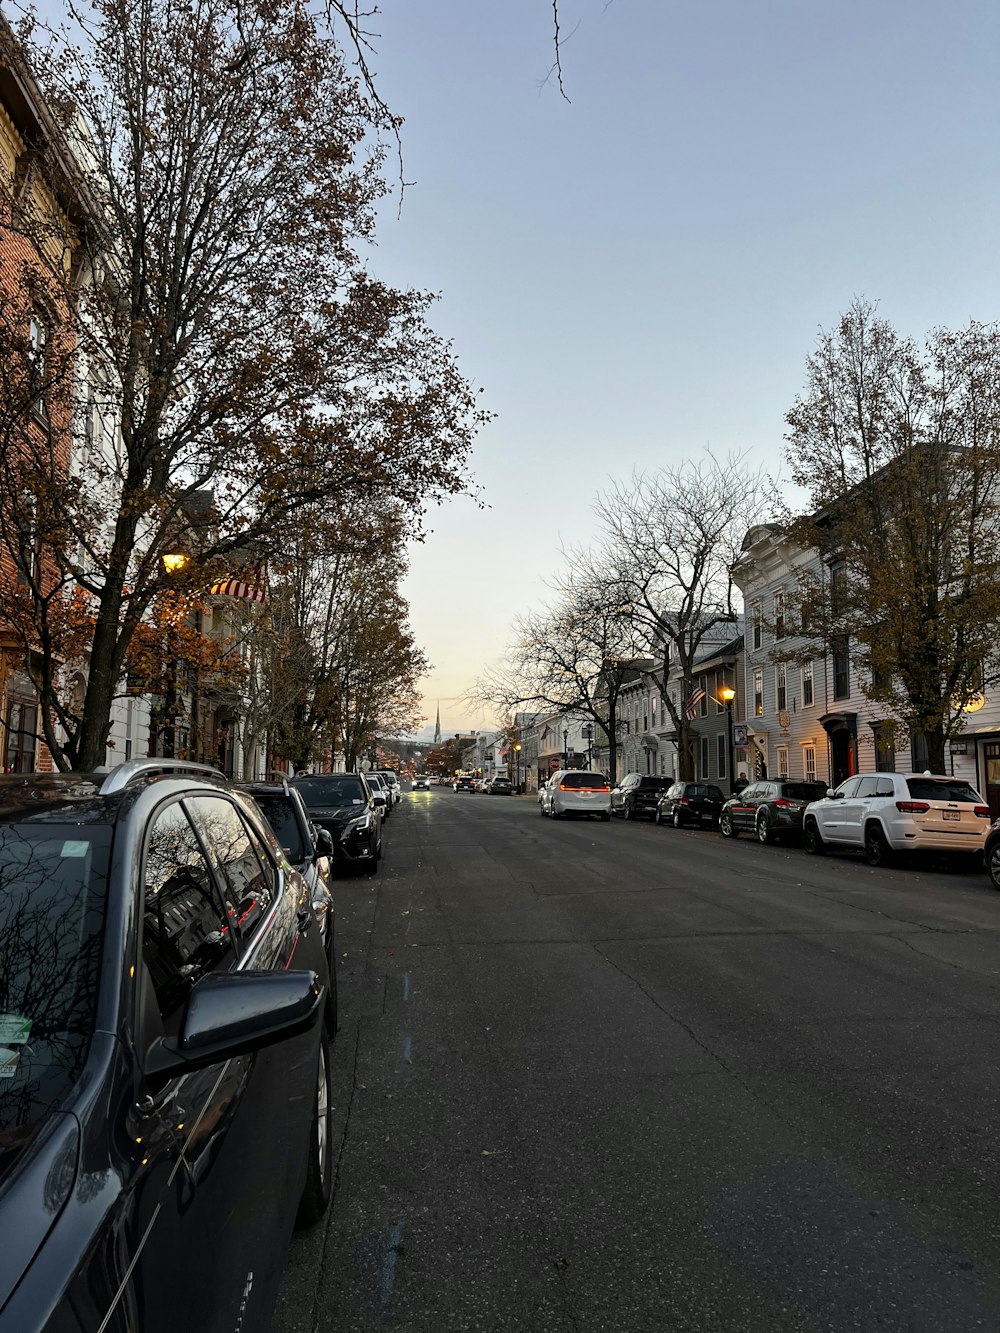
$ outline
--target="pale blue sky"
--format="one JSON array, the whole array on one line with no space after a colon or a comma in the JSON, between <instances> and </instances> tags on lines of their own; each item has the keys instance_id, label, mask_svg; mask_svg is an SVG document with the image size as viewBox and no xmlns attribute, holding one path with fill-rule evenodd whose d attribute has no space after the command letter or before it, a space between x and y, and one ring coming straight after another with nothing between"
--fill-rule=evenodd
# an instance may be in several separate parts
<instances>
[{"instance_id":1,"label":"pale blue sky","mask_svg":"<svg viewBox=\"0 0 1000 1333\"><path fill-rule=\"evenodd\" d=\"M415 631L435 667L423 685L430 718L440 696L444 731L489 722L469 715L456 699L487 665L502 658L512 617L546 598L542 579L559 566L559 542L586 540L593 531L590 499L610 476L675 461L709 443L720 451L746 446L774 467L780 461L784 415L802 384L804 363L820 327L831 325L856 294L878 300L885 315L910 333L1000 314L996 251L1000 6L993 0L814 0L692 0L560 0L564 32L580 25L562 54L570 105L542 83L552 60L549 0L382 0L376 68L382 93L402 116L407 190L401 221L386 208L373 265L384 278L441 291L433 322L455 340L462 366L500 417L479 439L473 464L489 510L460 499L437 511L405 585Z\"/></svg>"}]
</instances>

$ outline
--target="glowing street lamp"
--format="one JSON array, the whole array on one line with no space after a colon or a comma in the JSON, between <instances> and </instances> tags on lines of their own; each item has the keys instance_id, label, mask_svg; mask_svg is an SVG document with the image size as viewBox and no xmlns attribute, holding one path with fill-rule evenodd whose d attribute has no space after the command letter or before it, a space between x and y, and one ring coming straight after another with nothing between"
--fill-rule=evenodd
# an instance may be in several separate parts
<instances>
[{"instance_id":1,"label":"glowing street lamp","mask_svg":"<svg viewBox=\"0 0 1000 1333\"><path fill-rule=\"evenodd\" d=\"M729 782L731 793L734 789L734 756L732 722L732 704L736 692L732 685L725 683L720 686L718 693L719 701L725 705L726 711L727 748L729 771Z\"/></svg>"}]
</instances>

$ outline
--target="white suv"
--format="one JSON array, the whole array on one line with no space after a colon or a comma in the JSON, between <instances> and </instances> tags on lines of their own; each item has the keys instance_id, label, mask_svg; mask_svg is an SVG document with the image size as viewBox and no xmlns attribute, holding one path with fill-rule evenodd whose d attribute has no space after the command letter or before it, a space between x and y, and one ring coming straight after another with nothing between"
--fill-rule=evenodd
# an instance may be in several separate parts
<instances>
[{"instance_id":1,"label":"white suv","mask_svg":"<svg viewBox=\"0 0 1000 1333\"><path fill-rule=\"evenodd\" d=\"M807 851L817 855L829 848L850 847L863 849L870 865L887 865L894 853L905 851L956 852L970 854L981 853L989 826L989 809L974 788L963 779L931 774L874 773L851 777L824 798L807 805L803 819L803 840Z\"/></svg>"},{"instance_id":2,"label":"white suv","mask_svg":"<svg viewBox=\"0 0 1000 1333\"><path fill-rule=\"evenodd\" d=\"M550 780L539 792L540 814L559 819L571 814L594 815L606 822L610 820L611 804L610 786L606 777L601 773L577 770L559 770L551 776Z\"/></svg>"}]
</instances>

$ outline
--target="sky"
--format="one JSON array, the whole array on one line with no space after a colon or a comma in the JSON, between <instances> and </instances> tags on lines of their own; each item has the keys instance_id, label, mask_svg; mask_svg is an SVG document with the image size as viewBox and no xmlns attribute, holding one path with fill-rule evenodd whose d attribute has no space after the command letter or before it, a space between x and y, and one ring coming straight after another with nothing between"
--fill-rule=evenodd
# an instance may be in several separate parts
<instances>
[{"instance_id":1,"label":"sky","mask_svg":"<svg viewBox=\"0 0 1000 1333\"><path fill-rule=\"evenodd\" d=\"M461 699L484 669L503 662L514 617L549 600L545 582L561 569L560 545L596 540L592 498L611 480L713 451L743 450L777 472L783 460L784 416L804 386L806 356L857 295L879 302L880 313L909 335L1000 316L997 258L1000 4L983 0L560 0L566 102L548 75L553 58L551 0L381 0L374 65L382 95L401 116L406 190L399 220L395 196L383 209L372 267L386 280L440 292L431 322L455 344L460 366L498 418L479 435L471 464L485 508L463 497L431 512L427 541L413 548L404 587L415 635L434 667L420 684L431 729L439 699L443 734L493 724Z\"/></svg>"}]
</instances>

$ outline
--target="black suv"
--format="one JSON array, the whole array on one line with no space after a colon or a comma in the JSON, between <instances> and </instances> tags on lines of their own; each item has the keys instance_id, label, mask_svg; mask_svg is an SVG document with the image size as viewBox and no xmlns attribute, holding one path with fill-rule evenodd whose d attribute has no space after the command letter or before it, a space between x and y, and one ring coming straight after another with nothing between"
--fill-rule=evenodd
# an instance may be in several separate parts
<instances>
[{"instance_id":1,"label":"black suv","mask_svg":"<svg viewBox=\"0 0 1000 1333\"><path fill-rule=\"evenodd\" d=\"M484 789L487 794L497 794L512 795L512 786L510 780L506 774L494 774L488 781Z\"/></svg>"},{"instance_id":2,"label":"black suv","mask_svg":"<svg viewBox=\"0 0 1000 1333\"><path fill-rule=\"evenodd\" d=\"M620 814L625 820L642 817L654 818L659 800L664 791L672 784L673 779L665 776L649 775L632 773L626 775L611 792L611 814Z\"/></svg>"},{"instance_id":3,"label":"black suv","mask_svg":"<svg viewBox=\"0 0 1000 1333\"><path fill-rule=\"evenodd\" d=\"M67 1333L78 1330L223 1333L268 1329L292 1224L318 1220L331 1194L330 1016L327 959L306 888L253 803L212 770L170 760L127 762L109 774L35 774L0 777L0 1176L0 1332Z\"/></svg>"},{"instance_id":4,"label":"black suv","mask_svg":"<svg viewBox=\"0 0 1000 1333\"><path fill-rule=\"evenodd\" d=\"M801 836L804 810L810 802L820 799L826 795L826 787L822 783L785 779L773 779L754 782L726 802L721 811L719 827L722 836L736 838L742 830L753 832L761 843L775 842L783 835Z\"/></svg>"},{"instance_id":5,"label":"black suv","mask_svg":"<svg viewBox=\"0 0 1000 1333\"><path fill-rule=\"evenodd\" d=\"M675 782L660 797L655 816L658 825L669 821L676 829L689 824L701 827L716 824L726 798L721 788L714 784L703 782Z\"/></svg>"},{"instance_id":6,"label":"black suv","mask_svg":"<svg viewBox=\"0 0 1000 1333\"><path fill-rule=\"evenodd\" d=\"M372 789L362 774L339 772L294 778L289 785L300 794L312 821L331 834L335 864L353 866L370 874L376 873L382 854L382 828Z\"/></svg>"}]
</instances>

